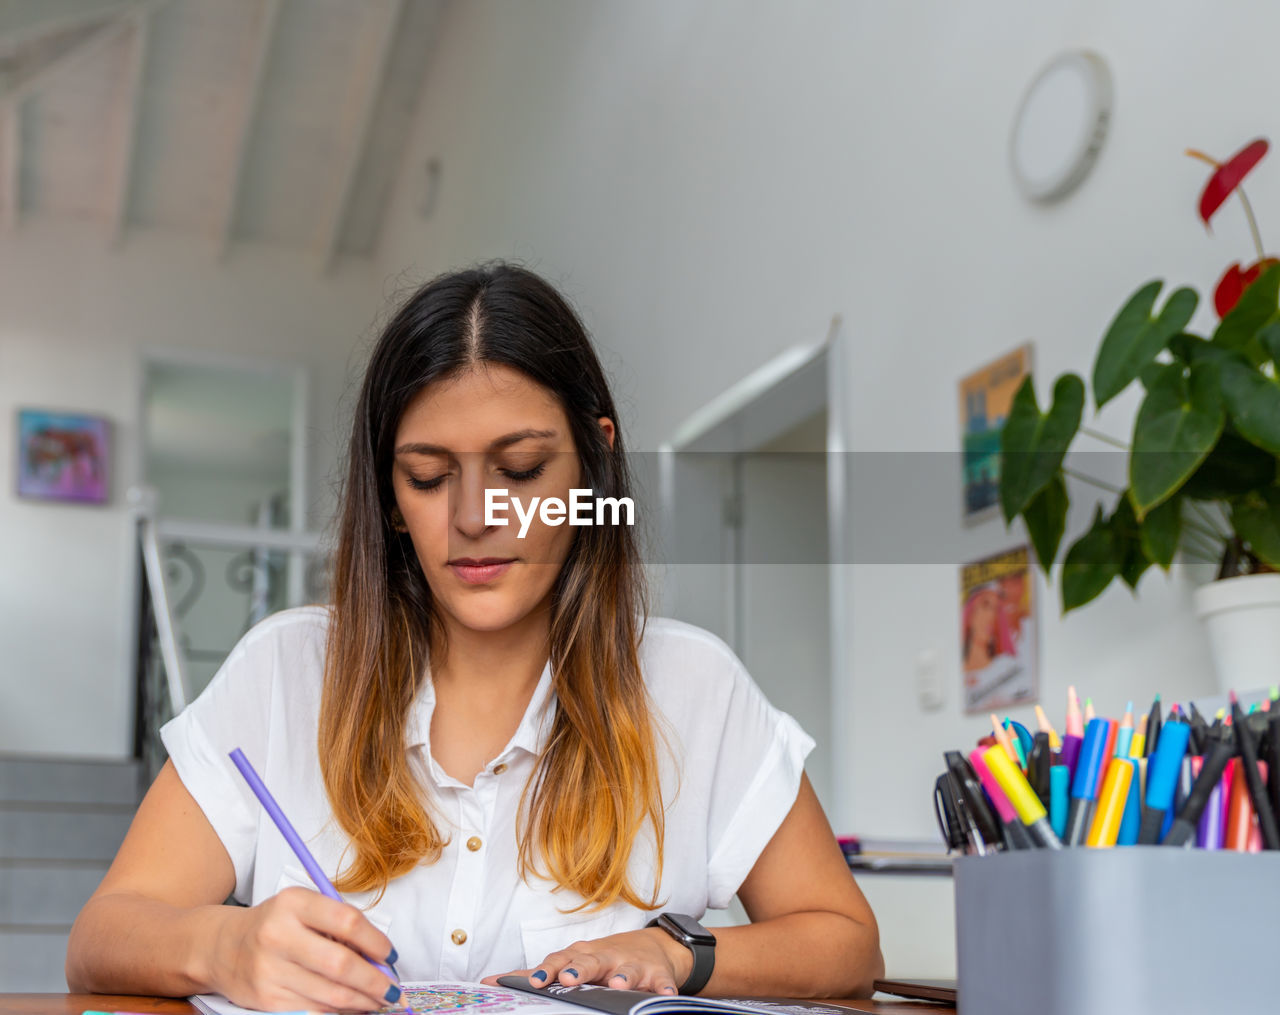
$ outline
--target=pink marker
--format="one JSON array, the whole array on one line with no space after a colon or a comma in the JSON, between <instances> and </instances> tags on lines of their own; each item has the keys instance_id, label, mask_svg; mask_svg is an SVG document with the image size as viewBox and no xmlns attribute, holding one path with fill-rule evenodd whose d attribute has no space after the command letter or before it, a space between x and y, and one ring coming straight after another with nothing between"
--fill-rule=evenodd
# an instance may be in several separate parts
<instances>
[{"instance_id":1,"label":"pink marker","mask_svg":"<svg viewBox=\"0 0 1280 1015\"><path fill-rule=\"evenodd\" d=\"M1006 846L1011 849L1020 848L1028 848L1033 844L1015 809L994 777L986 763L981 749L974 749L969 756L969 761L996 810L1005 830Z\"/></svg>"}]
</instances>

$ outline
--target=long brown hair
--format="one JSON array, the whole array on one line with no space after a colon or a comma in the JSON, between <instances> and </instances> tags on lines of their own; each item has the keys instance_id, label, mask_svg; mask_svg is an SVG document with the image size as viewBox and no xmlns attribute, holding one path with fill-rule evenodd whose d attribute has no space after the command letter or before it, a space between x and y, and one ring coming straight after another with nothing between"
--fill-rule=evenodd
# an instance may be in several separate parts
<instances>
[{"instance_id":1,"label":"long brown hair","mask_svg":"<svg viewBox=\"0 0 1280 1015\"><path fill-rule=\"evenodd\" d=\"M340 522L318 739L322 773L334 816L350 838L350 863L335 882L340 890L383 890L391 879L438 858L445 840L431 817L426 791L413 776L406 750L406 719L443 633L428 584L407 535L394 526L391 475L395 432L408 403L428 384L484 361L516 368L556 395L569 420L581 465L581 485L609 498L631 496L630 476L620 432L611 446L596 420L618 417L605 376L579 318L554 288L528 270L501 263L440 276L422 287L395 313L373 350L356 406ZM519 832L520 875L536 874L584 897L579 907L601 908L620 900L639 908L653 908L661 880L664 815L656 752L656 730L637 655L645 608L643 580L634 530L621 524L580 527L552 591L549 654L557 706L548 740L524 793ZM657 869L652 890L632 884L627 872L631 849L648 822L655 837Z\"/></svg>"}]
</instances>

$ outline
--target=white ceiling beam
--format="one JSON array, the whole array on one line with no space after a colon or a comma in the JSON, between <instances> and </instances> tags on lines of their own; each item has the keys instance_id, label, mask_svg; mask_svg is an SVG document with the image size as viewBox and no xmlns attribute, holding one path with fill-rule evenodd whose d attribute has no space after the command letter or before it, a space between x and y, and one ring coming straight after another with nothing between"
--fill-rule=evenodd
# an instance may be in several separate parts
<instances>
[{"instance_id":1,"label":"white ceiling beam","mask_svg":"<svg viewBox=\"0 0 1280 1015\"><path fill-rule=\"evenodd\" d=\"M142 97L142 83L145 70L150 32L150 17L154 7L146 6L136 9L129 17L132 33L122 121L116 133L116 145L111 161L114 171L108 202L109 241L113 246L122 240L128 216L138 141L138 129Z\"/></svg>"},{"instance_id":2,"label":"white ceiling beam","mask_svg":"<svg viewBox=\"0 0 1280 1015\"><path fill-rule=\"evenodd\" d=\"M363 90L357 116L347 136L342 139L340 169L329 206L320 220L322 225L318 240L318 248L321 272L328 271L335 263L341 238L342 230L354 191L359 169L385 81L391 53L404 8L404 0L389 0L379 44L371 50L362 67L357 68L353 78Z\"/></svg>"},{"instance_id":3,"label":"white ceiling beam","mask_svg":"<svg viewBox=\"0 0 1280 1015\"><path fill-rule=\"evenodd\" d=\"M21 102L11 100L0 104L0 127L4 131L3 148L3 161L0 165L0 226L6 232L10 232L19 224L21 212L20 196L21 146Z\"/></svg>"},{"instance_id":4,"label":"white ceiling beam","mask_svg":"<svg viewBox=\"0 0 1280 1015\"><path fill-rule=\"evenodd\" d=\"M93 57L132 26L132 14L126 14L114 19L58 58L43 66L31 76L13 86L8 93L9 97L19 102L41 91L57 79Z\"/></svg>"},{"instance_id":5,"label":"white ceiling beam","mask_svg":"<svg viewBox=\"0 0 1280 1015\"><path fill-rule=\"evenodd\" d=\"M21 9L0 10L0 49L6 50L15 49L27 43L99 22L103 22L129 12L138 5L139 0L109 0L99 3L82 0L73 9L60 14L49 12L58 8L46 3L31 4L27 9L34 17L24 21Z\"/></svg>"},{"instance_id":6,"label":"white ceiling beam","mask_svg":"<svg viewBox=\"0 0 1280 1015\"><path fill-rule=\"evenodd\" d=\"M242 103L238 137L233 147L223 207L219 220L216 240L218 259L225 258L232 241L252 136L261 105L264 82L283 4L281 0L264 0L259 15L251 73L248 77Z\"/></svg>"}]
</instances>

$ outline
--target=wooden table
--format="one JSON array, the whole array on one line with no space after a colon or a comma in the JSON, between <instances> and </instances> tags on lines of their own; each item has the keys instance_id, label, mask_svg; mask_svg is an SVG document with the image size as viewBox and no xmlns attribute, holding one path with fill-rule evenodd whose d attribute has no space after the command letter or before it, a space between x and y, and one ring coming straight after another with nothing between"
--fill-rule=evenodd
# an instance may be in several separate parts
<instances>
[{"instance_id":1,"label":"wooden table","mask_svg":"<svg viewBox=\"0 0 1280 1015\"><path fill-rule=\"evenodd\" d=\"M30 993L26 994L0 994L0 1015L80 1015L85 1011L121 1011L151 1013L158 1015L188 1015L197 1011L185 999L89 994ZM888 1015L922 1015L930 1013L954 1013L955 1009L949 1006L903 1000L874 1001L870 1000L841 1000L834 1002L861 1012L884 1013Z\"/></svg>"}]
</instances>

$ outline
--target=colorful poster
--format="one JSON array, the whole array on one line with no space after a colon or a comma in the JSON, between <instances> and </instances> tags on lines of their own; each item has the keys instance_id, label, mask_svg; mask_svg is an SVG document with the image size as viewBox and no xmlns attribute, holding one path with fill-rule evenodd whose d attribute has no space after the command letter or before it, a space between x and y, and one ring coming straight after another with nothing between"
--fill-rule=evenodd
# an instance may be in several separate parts
<instances>
[{"instance_id":1,"label":"colorful poster","mask_svg":"<svg viewBox=\"0 0 1280 1015\"><path fill-rule=\"evenodd\" d=\"M45 500L96 503L107 502L109 468L108 451L109 423L104 419L81 415L30 410L18 410L17 493L23 497Z\"/></svg>"},{"instance_id":2,"label":"colorful poster","mask_svg":"<svg viewBox=\"0 0 1280 1015\"><path fill-rule=\"evenodd\" d=\"M1033 703L1038 700L1037 631L1029 547L1023 546L961 566L961 641L964 712L984 713L1007 706Z\"/></svg>"},{"instance_id":3,"label":"colorful poster","mask_svg":"<svg viewBox=\"0 0 1280 1015\"><path fill-rule=\"evenodd\" d=\"M1031 368L1031 344L1027 343L966 377L960 383L960 403L963 449L964 521L975 521L993 514L998 504L1001 431L1011 408L1014 395Z\"/></svg>"}]
</instances>

